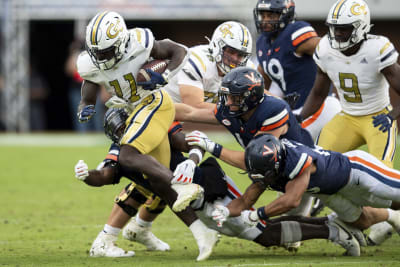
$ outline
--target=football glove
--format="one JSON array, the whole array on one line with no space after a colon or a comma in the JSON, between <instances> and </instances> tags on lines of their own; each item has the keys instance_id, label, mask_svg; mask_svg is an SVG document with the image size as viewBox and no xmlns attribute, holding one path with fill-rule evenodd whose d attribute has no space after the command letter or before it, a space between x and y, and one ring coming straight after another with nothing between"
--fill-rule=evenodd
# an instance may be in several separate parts
<instances>
[{"instance_id":1,"label":"football glove","mask_svg":"<svg viewBox=\"0 0 400 267\"><path fill-rule=\"evenodd\" d=\"M162 74L156 72L150 69L146 69L146 71L149 75L150 76L150 80L145 82L138 82L137 85L140 86L145 90L154 90L159 88L167 84L167 81Z\"/></svg>"},{"instance_id":2,"label":"football glove","mask_svg":"<svg viewBox=\"0 0 400 267\"><path fill-rule=\"evenodd\" d=\"M283 99L284 100L288 103L291 109L295 109L295 107L300 96L301 95L296 92L292 93L291 93L284 96Z\"/></svg>"},{"instance_id":3,"label":"football glove","mask_svg":"<svg viewBox=\"0 0 400 267\"><path fill-rule=\"evenodd\" d=\"M222 146L216 143L208 138L207 135L202 132L198 131L194 131L186 135L185 139L188 143L188 145L197 146L210 153L217 157L219 157L221 153L222 147Z\"/></svg>"},{"instance_id":4,"label":"football glove","mask_svg":"<svg viewBox=\"0 0 400 267\"><path fill-rule=\"evenodd\" d=\"M256 226L259 221L259 218L257 214L257 211L243 210L241 213L241 218L245 224L251 227Z\"/></svg>"},{"instance_id":5,"label":"football glove","mask_svg":"<svg viewBox=\"0 0 400 267\"><path fill-rule=\"evenodd\" d=\"M229 216L230 213L228 208L222 205L215 205L214 208L213 212L211 214L213 220L217 222L217 226L219 227L222 227L224 222L226 221Z\"/></svg>"},{"instance_id":6,"label":"football glove","mask_svg":"<svg viewBox=\"0 0 400 267\"><path fill-rule=\"evenodd\" d=\"M88 122L91 118L96 112L95 110L95 106L93 105L88 105L84 107L83 107L81 111L77 113L78 119L79 122L82 123Z\"/></svg>"},{"instance_id":7,"label":"football glove","mask_svg":"<svg viewBox=\"0 0 400 267\"><path fill-rule=\"evenodd\" d=\"M380 114L376 116L371 117L373 118L373 123L374 127L376 127L380 126L379 129L380 131L385 132L389 130L392 126L392 124L394 120L389 114Z\"/></svg>"},{"instance_id":8,"label":"football glove","mask_svg":"<svg viewBox=\"0 0 400 267\"><path fill-rule=\"evenodd\" d=\"M88 169L88 165L82 160L79 160L77 164L75 166L75 175L78 180L84 181L89 175Z\"/></svg>"},{"instance_id":9,"label":"football glove","mask_svg":"<svg viewBox=\"0 0 400 267\"><path fill-rule=\"evenodd\" d=\"M187 184L192 183L194 173L196 165L194 161L190 159L188 159L178 164L173 174L174 176L171 182L171 184Z\"/></svg>"}]
</instances>

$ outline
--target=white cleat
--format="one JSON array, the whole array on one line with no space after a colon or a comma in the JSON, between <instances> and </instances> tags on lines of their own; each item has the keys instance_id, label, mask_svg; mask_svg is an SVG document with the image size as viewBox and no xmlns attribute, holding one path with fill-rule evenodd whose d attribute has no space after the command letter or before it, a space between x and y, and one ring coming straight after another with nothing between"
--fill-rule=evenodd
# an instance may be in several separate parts
<instances>
[{"instance_id":1,"label":"white cleat","mask_svg":"<svg viewBox=\"0 0 400 267\"><path fill-rule=\"evenodd\" d=\"M135 251L126 251L121 248L117 247L114 242L116 241L118 237L110 234L104 233L102 230L98 235L96 239L95 239L89 252L90 257L131 257L135 255Z\"/></svg>"},{"instance_id":2,"label":"white cleat","mask_svg":"<svg viewBox=\"0 0 400 267\"><path fill-rule=\"evenodd\" d=\"M211 229L207 229L203 235L200 235L196 238L197 244L199 248L199 254L196 260L198 261L202 261L208 259L212 252L214 247L217 243L219 240L220 235L219 235L217 231Z\"/></svg>"},{"instance_id":3,"label":"white cleat","mask_svg":"<svg viewBox=\"0 0 400 267\"><path fill-rule=\"evenodd\" d=\"M170 246L166 243L157 238L151 231L151 227L145 227L138 225L134 218L123 228L122 235L125 239L132 241L140 243L146 246L148 251L170 251Z\"/></svg>"},{"instance_id":4,"label":"white cleat","mask_svg":"<svg viewBox=\"0 0 400 267\"><path fill-rule=\"evenodd\" d=\"M190 202L202 196L204 190L200 185L191 183L189 184L174 184L170 186L176 191L178 195L177 198L172 207L173 211L178 212L179 212L187 208L190 204Z\"/></svg>"},{"instance_id":5,"label":"white cleat","mask_svg":"<svg viewBox=\"0 0 400 267\"><path fill-rule=\"evenodd\" d=\"M370 232L368 236L368 245L373 246L377 245L381 245L383 242L392 237L394 230L392 226L387 222L382 222L372 225L370 228Z\"/></svg>"},{"instance_id":6,"label":"white cleat","mask_svg":"<svg viewBox=\"0 0 400 267\"><path fill-rule=\"evenodd\" d=\"M345 249L346 249L346 253L343 255L352 256L360 256L360 246L357 240L350 232L350 231L345 228L340 224L338 224L336 220L332 221L328 221L328 224L332 226L336 226L338 229L338 235L337 239L333 242L340 245L341 246Z\"/></svg>"},{"instance_id":7,"label":"white cleat","mask_svg":"<svg viewBox=\"0 0 400 267\"><path fill-rule=\"evenodd\" d=\"M368 243L364 234L361 230L344 222L337 218L335 218L334 221L338 224L343 228L344 228L352 234L357 240L359 244L359 245L364 247L368 246Z\"/></svg>"}]
</instances>

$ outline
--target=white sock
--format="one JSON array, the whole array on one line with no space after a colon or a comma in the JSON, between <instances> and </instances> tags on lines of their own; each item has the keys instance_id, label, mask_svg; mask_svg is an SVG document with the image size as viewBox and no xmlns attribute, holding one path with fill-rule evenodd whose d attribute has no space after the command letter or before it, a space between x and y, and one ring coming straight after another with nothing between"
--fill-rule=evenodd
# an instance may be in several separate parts
<instances>
[{"instance_id":1,"label":"white sock","mask_svg":"<svg viewBox=\"0 0 400 267\"><path fill-rule=\"evenodd\" d=\"M152 223L152 221L146 221L140 218L139 214L138 212L135 218L136 221L139 226L146 227L151 227Z\"/></svg>"},{"instance_id":2,"label":"white sock","mask_svg":"<svg viewBox=\"0 0 400 267\"><path fill-rule=\"evenodd\" d=\"M394 211L391 209L387 209L388 213L388 217L387 221L391 224L393 224L394 215Z\"/></svg>"},{"instance_id":3,"label":"white sock","mask_svg":"<svg viewBox=\"0 0 400 267\"><path fill-rule=\"evenodd\" d=\"M121 229L122 228L119 228L113 227L107 224L106 223L103 229L103 232L116 236L120 233Z\"/></svg>"},{"instance_id":4,"label":"white sock","mask_svg":"<svg viewBox=\"0 0 400 267\"><path fill-rule=\"evenodd\" d=\"M198 233L203 233L207 228L204 224L200 219L198 219L192 223L189 227L189 228L196 239Z\"/></svg>"}]
</instances>

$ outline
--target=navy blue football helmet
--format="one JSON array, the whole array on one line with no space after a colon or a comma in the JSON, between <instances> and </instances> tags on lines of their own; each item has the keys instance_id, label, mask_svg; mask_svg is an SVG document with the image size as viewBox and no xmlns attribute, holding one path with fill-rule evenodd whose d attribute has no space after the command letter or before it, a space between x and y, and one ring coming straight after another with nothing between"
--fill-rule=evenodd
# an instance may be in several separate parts
<instances>
[{"instance_id":1,"label":"navy blue football helmet","mask_svg":"<svg viewBox=\"0 0 400 267\"><path fill-rule=\"evenodd\" d=\"M253 11L254 19L257 30L260 33L264 32L263 28L263 24L262 17L260 12L272 12L280 14L279 20L274 21L269 21L268 23L273 25L273 29L269 32L276 32L285 28L287 25L295 20L295 4L293 0L258 0L257 4Z\"/></svg>"},{"instance_id":2,"label":"navy blue football helmet","mask_svg":"<svg viewBox=\"0 0 400 267\"><path fill-rule=\"evenodd\" d=\"M246 168L248 172L251 179L254 180L255 177L262 179L265 177L274 178L278 178L280 169L283 168L286 153L284 145L274 136L270 134L263 134L261 135L257 135L247 146L245 150L245 160Z\"/></svg>"},{"instance_id":3,"label":"navy blue football helmet","mask_svg":"<svg viewBox=\"0 0 400 267\"><path fill-rule=\"evenodd\" d=\"M237 117L254 108L262 101L264 94L264 80L260 73L255 69L248 67L237 67L224 76L219 93L219 97L218 108L223 108L225 116Z\"/></svg>"},{"instance_id":4,"label":"navy blue football helmet","mask_svg":"<svg viewBox=\"0 0 400 267\"><path fill-rule=\"evenodd\" d=\"M111 108L110 107L105 114L104 119L104 127L105 135L114 142L114 143L119 144L119 142L125 129L125 122L128 118L129 117L127 113L124 109Z\"/></svg>"}]
</instances>

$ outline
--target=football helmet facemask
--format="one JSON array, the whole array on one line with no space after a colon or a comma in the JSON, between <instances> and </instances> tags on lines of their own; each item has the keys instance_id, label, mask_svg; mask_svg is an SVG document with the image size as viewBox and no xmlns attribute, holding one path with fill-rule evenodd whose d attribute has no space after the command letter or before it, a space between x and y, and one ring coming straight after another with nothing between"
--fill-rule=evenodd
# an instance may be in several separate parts
<instances>
[{"instance_id":1,"label":"football helmet facemask","mask_svg":"<svg viewBox=\"0 0 400 267\"><path fill-rule=\"evenodd\" d=\"M98 68L102 70L108 70L114 67L122 58L125 51L129 38L129 34L124 20L121 15L115 12L103 11L105 12L98 13L89 23L86 29L86 49L92 61L96 66Z\"/></svg>"},{"instance_id":2,"label":"football helmet facemask","mask_svg":"<svg viewBox=\"0 0 400 267\"><path fill-rule=\"evenodd\" d=\"M125 122L128 118L129 117L127 113L124 109L111 108L110 107L105 114L104 119L104 127L105 135L115 143L118 144L122 136L125 129Z\"/></svg>"},{"instance_id":3,"label":"football helmet facemask","mask_svg":"<svg viewBox=\"0 0 400 267\"><path fill-rule=\"evenodd\" d=\"M260 135L257 135L247 146L245 150L245 160L246 168L248 172L250 178L254 181L254 180L267 178L268 179L277 179L279 176L279 171L283 166L285 158L285 153L286 153L284 145L274 136L270 134L264 134Z\"/></svg>"},{"instance_id":4,"label":"football helmet facemask","mask_svg":"<svg viewBox=\"0 0 400 267\"><path fill-rule=\"evenodd\" d=\"M237 117L254 108L262 101L264 94L264 82L262 76L256 70L249 67L238 67L229 72L223 79L219 93L218 107L223 109L223 112L225 116Z\"/></svg>"},{"instance_id":5,"label":"football helmet facemask","mask_svg":"<svg viewBox=\"0 0 400 267\"><path fill-rule=\"evenodd\" d=\"M214 32L209 45L209 50L219 69L224 75L234 68L241 66L245 66L251 55L252 47L252 37L247 27L238 22L232 21L228 21L218 26Z\"/></svg>"},{"instance_id":6,"label":"football helmet facemask","mask_svg":"<svg viewBox=\"0 0 400 267\"><path fill-rule=\"evenodd\" d=\"M295 4L293 0L258 0L257 4L253 11L254 20L258 32L261 33L265 31L265 24L272 24L272 30L267 32L276 32L285 28L287 25L295 20ZM279 19L275 21L263 21L262 12L273 12L279 14Z\"/></svg>"},{"instance_id":7,"label":"football helmet facemask","mask_svg":"<svg viewBox=\"0 0 400 267\"><path fill-rule=\"evenodd\" d=\"M327 17L326 23L329 28L328 37L331 47L340 51L343 51L357 44L366 38L366 34L370 31L371 27L370 20L370 12L368 6L364 0L338 0L331 8ZM345 31L347 29L351 28L351 34L348 35L348 38L344 38L336 33L341 30Z\"/></svg>"}]
</instances>

